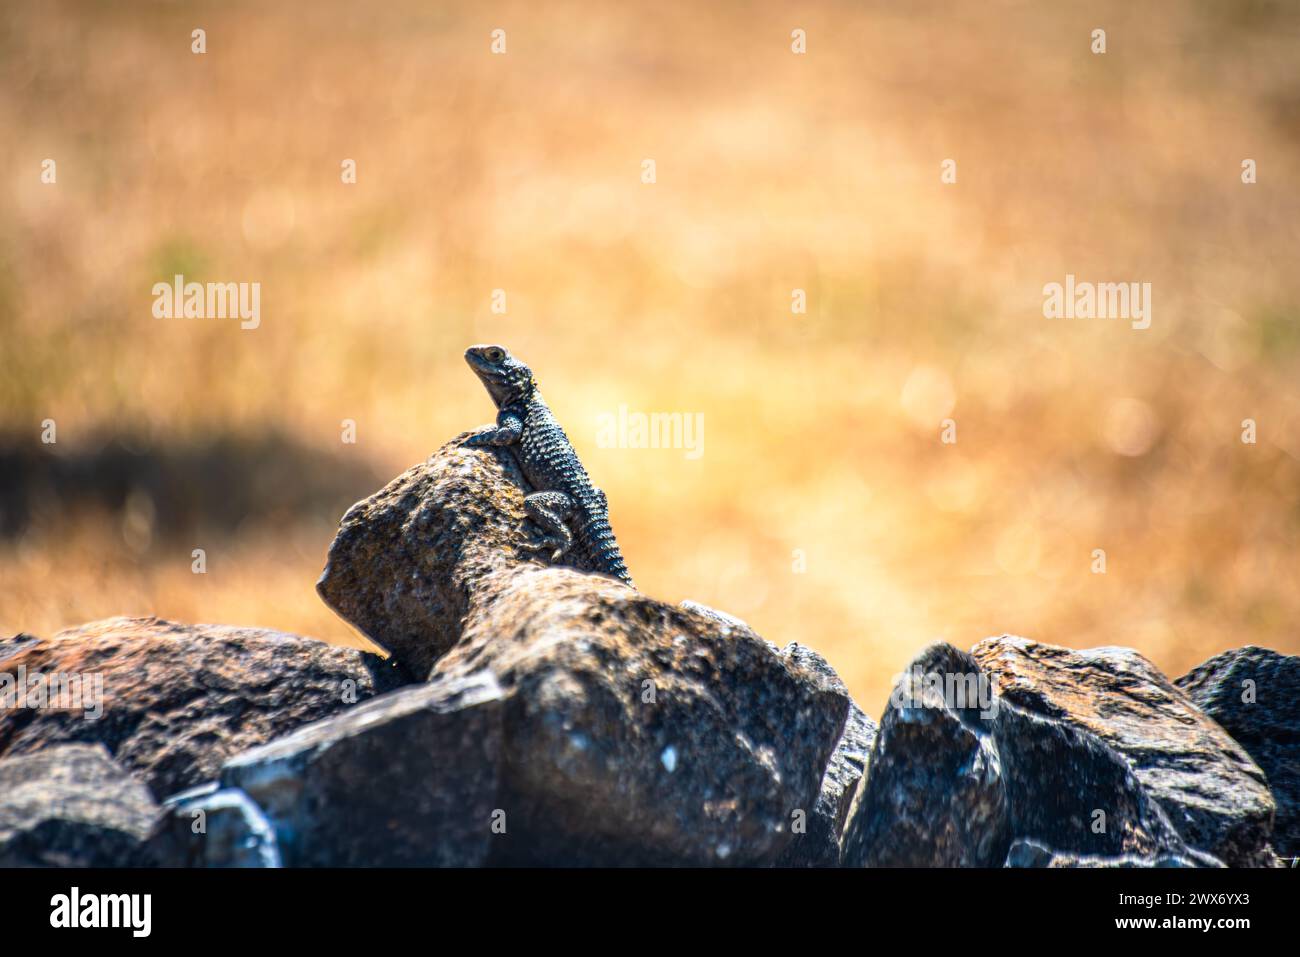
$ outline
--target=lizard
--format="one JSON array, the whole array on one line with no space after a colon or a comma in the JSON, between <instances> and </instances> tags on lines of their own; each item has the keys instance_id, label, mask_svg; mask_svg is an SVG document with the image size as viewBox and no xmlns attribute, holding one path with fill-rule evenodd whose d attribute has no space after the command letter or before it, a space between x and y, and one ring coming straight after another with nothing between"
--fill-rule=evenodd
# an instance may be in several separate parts
<instances>
[{"instance_id":1,"label":"lizard","mask_svg":"<svg viewBox=\"0 0 1300 957\"><path fill-rule=\"evenodd\" d=\"M465 351L465 360L482 382L498 410L495 425L477 430L464 441L466 445L508 447L514 452L523 474L534 490L523 499L527 516L542 528L545 538L531 550L551 549L550 562L559 561L576 542L595 570L635 588L609 523L607 499L603 491L593 485L569 439L541 395L531 369L501 345L474 345ZM570 531L568 520L572 519L575 527Z\"/></svg>"}]
</instances>

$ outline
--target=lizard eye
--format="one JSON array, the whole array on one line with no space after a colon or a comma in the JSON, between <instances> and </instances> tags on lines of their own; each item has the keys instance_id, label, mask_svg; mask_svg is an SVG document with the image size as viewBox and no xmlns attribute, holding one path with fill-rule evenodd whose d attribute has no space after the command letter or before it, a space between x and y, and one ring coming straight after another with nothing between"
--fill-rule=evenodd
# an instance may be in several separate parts
<instances>
[{"instance_id":1,"label":"lizard eye","mask_svg":"<svg viewBox=\"0 0 1300 957\"><path fill-rule=\"evenodd\" d=\"M492 362L500 362L504 357L504 350L497 348L486 350L485 357Z\"/></svg>"}]
</instances>

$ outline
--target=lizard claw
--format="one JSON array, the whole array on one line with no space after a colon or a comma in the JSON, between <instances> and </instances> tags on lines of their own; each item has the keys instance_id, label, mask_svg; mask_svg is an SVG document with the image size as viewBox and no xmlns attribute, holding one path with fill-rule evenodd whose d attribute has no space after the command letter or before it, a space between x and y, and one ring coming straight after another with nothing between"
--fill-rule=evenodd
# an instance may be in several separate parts
<instances>
[{"instance_id":1,"label":"lizard claw","mask_svg":"<svg viewBox=\"0 0 1300 957\"><path fill-rule=\"evenodd\" d=\"M567 550L564 543L551 537L547 537L539 542L529 542L520 546L521 550L533 553L535 555L546 552L550 548L549 563L556 563L560 561Z\"/></svg>"}]
</instances>

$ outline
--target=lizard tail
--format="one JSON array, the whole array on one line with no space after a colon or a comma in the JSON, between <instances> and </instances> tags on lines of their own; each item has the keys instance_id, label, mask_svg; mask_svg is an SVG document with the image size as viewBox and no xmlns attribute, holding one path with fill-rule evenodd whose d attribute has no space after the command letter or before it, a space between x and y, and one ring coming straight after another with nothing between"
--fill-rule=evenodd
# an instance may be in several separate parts
<instances>
[{"instance_id":1,"label":"lizard tail","mask_svg":"<svg viewBox=\"0 0 1300 957\"><path fill-rule=\"evenodd\" d=\"M635 587L608 522L601 522L591 533L587 544L589 554L597 570L618 578L630 587Z\"/></svg>"}]
</instances>

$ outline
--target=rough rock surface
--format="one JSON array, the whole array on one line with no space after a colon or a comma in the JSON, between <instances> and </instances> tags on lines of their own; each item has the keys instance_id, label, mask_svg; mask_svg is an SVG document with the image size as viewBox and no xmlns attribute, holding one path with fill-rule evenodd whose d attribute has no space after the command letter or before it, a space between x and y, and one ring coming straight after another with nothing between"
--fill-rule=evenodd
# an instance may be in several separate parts
<instances>
[{"instance_id":1,"label":"rough rock surface","mask_svg":"<svg viewBox=\"0 0 1300 957\"><path fill-rule=\"evenodd\" d=\"M221 771L221 785L245 791L265 812L275 830L285 866L475 866L485 863L490 852L502 761L502 693L489 675L463 681L439 681L401 689L232 758Z\"/></svg>"},{"instance_id":2,"label":"rough rock surface","mask_svg":"<svg viewBox=\"0 0 1300 957\"><path fill-rule=\"evenodd\" d=\"M1003 701L1021 712L1087 732L1123 756L1149 796L1157 800L1187 845L1210 853L1232 866L1260 865L1271 857L1268 845L1275 805L1263 775L1247 753L1147 660L1132 649L1109 648L1075 651L1008 636L984 640L971 653L994 679Z\"/></svg>"},{"instance_id":3,"label":"rough rock surface","mask_svg":"<svg viewBox=\"0 0 1300 957\"><path fill-rule=\"evenodd\" d=\"M1202 851L1231 865L1265 865L1272 860L1267 845L1272 805L1257 768L1242 751L1141 656L1118 648L1077 652L1004 636L982 642L968 655L946 644L929 647L903 676L887 708L871 758L867 783L855 800L843 841L844 863L853 866L996 866L1005 861L1014 839L1030 840L1062 857L1203 859Z\"/></svg>"},{"instance_id":4,"label":"rough rock surface","mask_svg":"<svg viewBox=\"0 0 1300 957\"><path fill-rule=\"evenodd\" d=\"M1066 853L1097 857L1185 855L1188 850L1161 805L1153 799L1124 756L1097 737L1067 720L1046 719L1003 702L994 721L994 737L1007 784L1010 832L1015 836L1037 840Z\"/></svg>"},{"instance_id":5,"label":"rough rock surface","mask_svg":"<svg viewBox=\"0 0 1300 957\"><path fill-rule=\"evenodd\" d=\"M849 699L849 713L826 768L815 804L806 816L806 831L795 834L778 864L785 867L838 867L840 862L840 842L848 816L850 806L866 770L869 756L878 730L874 721ZM785 658L797 662L819 677L832 692L848 697L848 689L827 661L811 649L792 643L782 653Z\"/></svg>"},{"instance_id":6,"label":"rough rock surface","mask_svg":"<svg viewBox=\"0 0 1300 957\"><path fill-rule=\"evenodd\" d=\"M563 569L524 565L486 580L471 610L461 642L435 667L435 676L493 675L506 694L505 727L506 770L501 805L510 820L507 838L494 845L494 859L504 863L744 865L774 863L790 839L795 812L814 807L828 760L848 715L849 697L799 660L790 659L747 629L734 630L704 615L651 599L610 579Z\"/></svg>"},{"instance_id":7,"label":"rough rock surface","mask_svg":"<svg viewBox=\"0 0 1300 957\"><path fill-rule=\"evenodd\" d=\"M214 778L226 757L402 684L405 680L392 663L368 653L276 631L213 625L184 625L153 618L118 617L59 632L52 640L35 640L23 635L0 643L0 671L10 676L62 673L102 676L102 716L92 720L83 710L0 708L0 757L32 753L60 742L103 743L115 760L144 779L159 799Z\"/></svg>"},{"instance_id":8,"label":"rough rock surface","mask_svg":"<svg viewBox=\"0 0 1300 957\"><path fill-rule=\"evenodd\" d=\"M140 850L160 812L147 788L110 759L107 750L100 745L63 744L37 753L0 759L0 867L37 866L79 866L112 867L137 863Z\"/></svg>"},{"instance_id":9,"label":"rough rock surface","mask_svg":"<svg viewBox=\"0 0 1300 957\"><path fill-rule=\"evenodd\" d=\"M164 805L163 812L144 850L144 863L155 866L212 867L217 868L275 868L283 865L274 829L262 811L246 793L234 788L220 789L215 782L173 796Z\"/></svg>"},{"instance_id":10,"label":"rough rock surface","mask_svg":"<svg viewBox=\"0 0 1300 957\"><path fill-rule=\"evenodd\" d=\"M1277 806L1273 832L1273 845L1283 858L1300 857L1300 657L1282 655L1264 648L1249 646L1226 652L1209 660L1174 682L1197 706L1223 727L1247 752L1265 774Z\"/></svg>"},{"instance_id":11,"label":"rough rock surface","mask_svg":"<svg viewBox=\"0 0 1300 957\"><path fill-rule=\"evenodd\" d=\"M463 446L466 432L421 463L409 469L377 493L351 507L342 520L317 587L318 594L333 609L422 679L429 674L434 662L457 642L472 597L492 571L515 567L532 556L525 547L541 537L526 519L523 500L529 487L511 452L503 448ZM579 548L566 555L563 564L585 570Z\"/></svg>"},{"instance_id":12,"label":"rough rock surface","mask_svg":"<svg viewBox=\"0 0 1300 957\"><path fill-rule=\"evenodd\" d=\"M926 674L979 674L979 666L969 656L948 644L935 644L924 650L901 677L882 718L870 760L866 784L854 797L843 839L843 861L846 866L994 866L1004 861L1011 838L1007 792L991 722L981 718L976 708L958 707L926 692Z\"/></svg>"}]
</instances>

